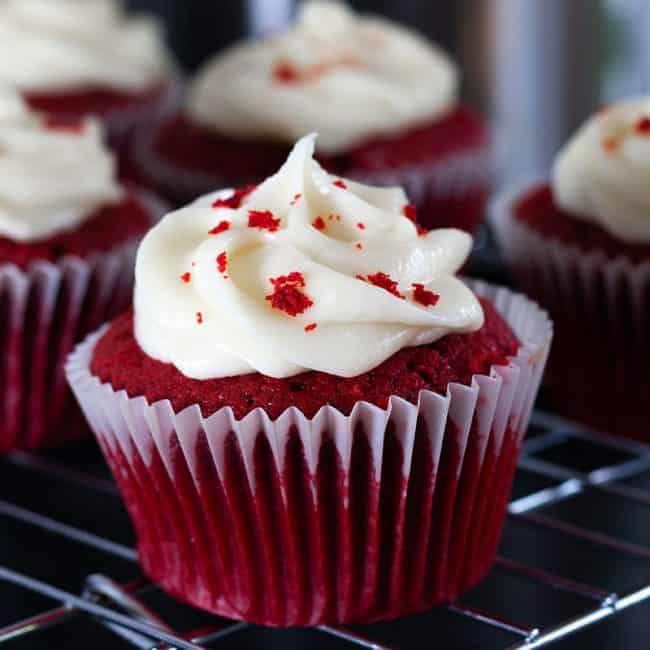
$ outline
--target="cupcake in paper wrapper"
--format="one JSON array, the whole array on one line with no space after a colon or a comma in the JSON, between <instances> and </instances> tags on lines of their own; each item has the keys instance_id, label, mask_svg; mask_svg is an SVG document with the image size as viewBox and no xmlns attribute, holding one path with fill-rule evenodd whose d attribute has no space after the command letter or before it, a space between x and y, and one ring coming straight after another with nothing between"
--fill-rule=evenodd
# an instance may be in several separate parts
<instances>
[{"instance_id":1,"label":"cupcake in paper wrapper","mask_svg":"<svg viewBox=\"0 0 650 650\"><path fill-rule=\"evenodd\" d=\"M318 159L329 172L375 185L404 187L416 208L424 228L457 227L473 233L478 228L491 182L492 158L490 137L481 119L458 101L459 71L447 55L412 31L385 20L357 14L337 3L305 2L294 25L283 33L237 45L211 59L191 83L183 110L161 121L148 133L141 133L133 146L137 169L152 187L180 205L219 187L242 187L262 181L281 165L296 140L309 132L319 132Z\"/></svg>"},{"instance_id":2,"label":"cupcake in paper wrapper","mask_svg":"<svg viewBox=\"0 0 650 650\"><path fill-rule=\"evenodd\" d=\"M393 618L452 600L488 573L496 553L515 467L550 345L552 326L545 313L523 296L477 282L469 288L454 276L471 250L471 238L461 231L443 230L422 234L399 209L407 200L402 190L373 188L327 174L313 161L314 137L300 140L282 169L255 190L212 194L170 215L147 235L138 253L134 315L127 314L80 344L66 366L67 377L115 475L136 530L140 560L146 573L173 596L220 615L272 626L354 623ZM463 381L444 380L439 390L417 388L434 385L436 374L453 365L461 357ZM493 304L485 314L473 290ZM341 217L315 219L316 210ZM381 262L385 271L370 273Z\"/></svg>"},{"instance_id":3,"label":"cupcake in paper wrapper","mask_svg":"<svg viewBox=\"0 0 650 650\"><path fill-rule=\"evenodd\" d=\"M521 339L521 350L504 366L493 367L489 375L475 375L470 386L450 384L446 396L422 391L417 405L393 396L386 410L360 401L349 416L325 405L312 420L291 408L274 421L260 408L238 421L227 407L205 418L196 404L176 413L168 400L149 404L145 398L115 391L90 373L91 355L102 330L80 345L67 363L67 376L119 485L137 533L140 559L146 573L168 592L199 607L227 617L269 625L307 625L362 622L398 617L450 601L482 579L493 563L500 538L515 467L548 352L552 327L545 313L519 294L476 283L477 291L490 299Z\"/></svg>"},{"instance_id":4,"label":"cupcake in paper wrapper","mask_svg":"<svg viewBox=\"0 0 650 650\"><path fill-rule=\"evenodd\" d=\"M0 263L0 312L2 323L0 330L0 386L0 453L18 449L34 449L58 444L89 433L65 380L63 365L74 345L104 322L120 313L130 303L133 283L133 269L138 238L132 237L127 241L108 250L83 256L67 255L55 261L35 260L23 269L12 263ZM138 191L133 194L139 210L144 210L149 224L153 224L165 211L163 204L150 194ZM113 217L120 218L119 211Z\"/></svg>"}]
</instances>

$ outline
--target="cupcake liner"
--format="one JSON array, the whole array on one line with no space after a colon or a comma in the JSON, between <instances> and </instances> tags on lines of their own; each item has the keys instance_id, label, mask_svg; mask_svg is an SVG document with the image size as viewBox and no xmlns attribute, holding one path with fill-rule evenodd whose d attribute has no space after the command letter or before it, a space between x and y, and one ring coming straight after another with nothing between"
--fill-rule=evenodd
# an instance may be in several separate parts
<instances>
[{"instance_id":1,"label":"cupcake liner","mask_svg":"<svg viewBox=\"0 0 650 650\"><path fill-rule=\"evenodd\" d=\"M114 316L127 307L131 299L133 267L137 242L132 241L108 252L98 253L84 259L69 255L56 262L36 261L25 271L10 263L0 264L0 454L16 449L33 449L66 441L88 431L67 387L64 374L65 359L76 343L107 319ZM147 192L135 191L156 219L164 213L164 205Z\"/></svg>"},{"instance_id":2,"label":"cupcake liner","mask_svg":"<svg viewBox=\"0 0 650 650\"><path fill-rule=\"evenodd\" d=\"M493 153L488 142L473 148L468 148L443 156L432 162L373 172L352 169L343 172L344 176L372 185L404 187L409 198L418 208L418 218L422 225L429 229L454 225L469 232L475 232L483 219L483 209L492 183ZM132 156L134 165L146 182L162 194L179 204L187 202L218 188L231 186L231 181L221 177L218 172L205 173L186 169L159 155L154 146L157 130L153 128L141 131L133 141ZM255 183L260 179L252 178L241 178L238 185L243 186Z\"/></svg>"},{"instance_id":3,"label":"cupcake liner","mask_svg":"<svg viewBox=\"0 0 650 650\"><path fill-rule=\"evenodd\" d=\"M625 257L609 258L599 251L585 252L577 246L546 238L515 217L513 207L517 200L546 180L529 181L497 198L490 207L490 221L504 255L520 287L550 311L557 333L546 377L548 402L558 412L597 428L650 441L647 407L650 390L648 371L650 367L650 260L637 265Z\"/></svg>"},{"instance_id":4,"label":"cupcake liner","mask_svg":"<svg viewBox=\"0 0 650 650\"><path fill-rule=\"evenodd\" d=\"M311 419L292 407L274 421L260 408L238 421L229 407L204 418L197 404L176 413L168 400L150 404L142 396L131 397L94 377L89 370L93 350L104 328L79 345L66 365L67 378L95 433L119 485L137 533L139 554L145 572L173 596L219 615L274 626L354 623L393 618L451 600L488 573L496 552L518 453L539 385L553 330L546 314L523 296L476 282L472 287L493 301L524 343L507 365L493 367L489 375L475 375L470 386L451 383L445 396L423 390L416 406L394 395L385 410L365 402L357 403L348 417L326 405Z\"/></svg>"}]
</instances>

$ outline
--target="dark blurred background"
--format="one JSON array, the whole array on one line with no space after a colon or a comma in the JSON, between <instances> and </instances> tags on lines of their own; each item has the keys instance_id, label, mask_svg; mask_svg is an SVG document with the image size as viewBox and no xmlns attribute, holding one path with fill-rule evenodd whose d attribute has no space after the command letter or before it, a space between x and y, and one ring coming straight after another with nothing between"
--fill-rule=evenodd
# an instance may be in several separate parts
<instances>
[{"instance_id":1,"label":"dark blurred background","mask_svg":"<svg viewBox=\"0 0 650 650\"><path fill-rule=\"evenodd\" d=\"M415 27L452 53L462 66L464 83L463 93L470 103L492 117L501 150L502 181L545 171L557 149L581 121L598 106L620 96L647 92L650 88L650 4L647 0L455 0L447 3L430 0L353 0L349 3L358 10L376 12ZM128 0L131 8L156 12L165 21L171 45L183 67L191 72L214 52L247 34L258 34L280 29L291 19L299 0Z\"/></svg>"}]
</instances>

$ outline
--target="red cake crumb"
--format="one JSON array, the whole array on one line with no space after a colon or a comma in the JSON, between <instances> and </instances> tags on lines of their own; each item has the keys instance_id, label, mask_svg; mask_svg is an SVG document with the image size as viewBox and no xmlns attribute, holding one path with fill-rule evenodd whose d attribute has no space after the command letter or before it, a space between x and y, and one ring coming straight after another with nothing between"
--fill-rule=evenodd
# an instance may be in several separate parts
<instances>
[{"instance_id":1,"label":"red cake crumb","mask_svg":"<svg viewBox=\"0 0 650 650\"><path fill-rule=\"evenodd\" d=\"M238 209L246 197L256 189L257 185L248 185L247 187L234 190L233 195L226 199L221 198L217 199L213 202L212 207L217 208L223 208Z\"/></svg>"},{"instance_id":2,"label":"red cake crumb","mask_svg":"<svg viewBox=\"0 0 650 650\"><path fill-rule=\"evenodd\" d=\"M413 293L413 299L425 307L434 306L438 303L440 296L431 291L425 289L423 284L417 283L413 283L414 292Z\"/></svg>"},{"instance_id":3,"label":"red cake crumb","mask_svg":"<svg viewBox=\"0 0 650 650\"><path fill-rule=\"evenodd\" d=\"M609 136L603 140L602 145L604 150L608 153L614 153L618 148L620 143L618 139L613 136Z\"/></svg>"},{"instance_id":4,"label":"red cake crumb","mask_svg":"<svg viewBox=\"0 0 650 650\"><path fill-rule=\"evenodd\" d=\"M24 269L37 260L41 260L53 262L67 255L71 255L86 258L94 253L109 250L136 237L143 235L153 225L153 216L147 208L134 194L128 193L120 204L106 207L97 211L88 219L80 224L76 229L59 233L52 237L43 241L30 243L16 242L8 238L0 237L0 263L12 263Z\"/></svg>"},{"instance_id":5,"label":"red cake crumb","mask_svg":"<svg viewBox=\"0 0 650 650\"><path fill-rule=\"evenodd\" d=\"M288 84L297 83L301 80L301 76L297 69L294 66L287 62L280 62L273 68L273 76L275 81Z\"/></svg>"},{"instance_id":6,"label":"red cake crumb","mask_svg":"<svg viewBox=\"0 0 650 650\"><path fill-rule=\"evenodd\" d=\"M180 276L180 278L184 283L188 284L191 280L191 274L190 272L186 272Z\"/></svg>"},{"instance_id":7,"label":"red cake crumb","mask_svg":"<svg viewBox=\"0 0 650 650\"><path fill-rule=\"evenodd\" d=\"M413 204L406 204L403 208L402 212L405 217L414 222L416 222L417 218L417 207Z\"/></svg>"},{"instance_id":8,"label":"red cake crumb","mask_svg":"<svg viewBox=\"0 0 650 650\"><path fill-rule=\"evenodd\" d=\"M75 134L81 134L84 127L84 120L79 118L68 118L54 115L50 115L45 118L44 123L45 127L50 130L59 131Z\"/></svg>"},{"instance_id":9,"label":"red cake crumb","mask_svg":"<svg viewBox=\"0 0 650 650\"><path fill-rule=\"evenodd\" d=\"M196 320L199 325L203 324L203 317L202 312L197 312L196 315Z\"/></svg>"},{"instance_id":10,"label":"red cake crumb","mask_svg":"<svg viewBox=\"0 0 650 650\"><path fill-rule=\"evenodd\" d=\"M305 332L309 332L314 331L317 327L317 323L312 323L305 326L304 329Z\"/></svg>"},{"instance_id":11,"label":"red cake crumb","mask_svg":"<svg viewBox=\"0 0 650 650\"><path fill-rule=\"evenodd\" d=\"M214 235L219 234L228 230L229 230L230 226L230 222L224 220L219 223L219 224L209 231L208 230L208 234Z\"/></svg>"},{"instance_id":12,"label":"red cake crumb","mask_svg":"<svg viewBox=\"0 0 650 650\"><path fill-rule=\"evenodd\" d=\"M385 290L399 298L404 299L404 297L398 290L398 282L391 279L389 275L382 272L378 272L367 276L367 281L376 286ZM360 279L365 279L361 276L356 276Z\"/></svg>"},{"instance_id":13,"label":"red cake crumb","mask_svg":"<svg viewBox=\"0 0 650 650\"><path fill-rule=\"evenodd\" d=\"M333 183L333 184L338 187L343 189L347 189L347 186L343 180L339 179Z\"/></svg>"},{"instance_id":14,"label":"red cake crumb","mask_svg":"<svg viewBox=\"0 0 650 650\"><path fill-rule=\"evenodd\" d=\"M111 383L114 390L125 390L130 397L145 396L150 403L169 398L176 412L197 403L206 417L223 407L230 406L238 419L258 407L263 408L273 420L291 406L297 407L308 417L313 417L323 405L329 404L348 415L357 401L364 400L377 405L385 404L392 394L416 404L421 390L428 390L444 395L451 381L469 386L473 373L487 374L492 365L505 364L508 356L514 355L519 346L516 336L490 303L481 300L485 314L485 324L478 332L447 336L429 345L402 349L373 370L353 378L343 378L320 372L309 372L285 379L276 379L256 373L226 378L199 380L187 378L172 365L153 360L143 353L133 335L133 313L129 311L114 321L97 345L90 369L101 381Z\"/></svg>"},{"instance_id":15,"label":"red cake crumb","mask_svg":"<svg viewBox=\"0 0 650 650\"><path fill-rule=\"evenodd\" d=\"M275 233L278 230L282 220L278 218L274 218L273 214L270 210L262 211L250 210L249 215L248 226L252 228L257 228L261 230L265 229Z\"/></svg>"},{"instance_id":16,"label":"red cake crumb","mask_svg":"<svg viewBox=\"0 0 650 650\"><path fill-rule=\"evenodd\" d=\"M318 216L312 223L312 226L318 230L324 230L326 225L325 222L322 217Z\"/></svg>"},{"instance_id":17,"label":"red cake crumb","mask_svg":"<svg viewBox=\"0 0 650 650\"><path fill-rule=\"evenodd\" d=\"M217 267L219 273L225 273L227 266L227 252L222 252L216 257Z\"/></svg>"},{"instance_id":18,"label":"red cake crumb","mask_svg":"<svg viewBox=\"0 0 650 650\"><path fill-rule=\"evenodd\" d=\"M356 225L357 228L361 230L364 230L365 228L365 224L361 222L358 222Z\"/></svg>"},{"instance_id":19,"label":"red cake crumb","mask_svg":"<svg viewBox=\"0 0 650 650\"><path fill-rule=\"evenodd\" d=\"M650 116L644 116L638 120L635 126L635 130L637 134L644 136L650 136Z\"/></svg>"},{"instance_id":20,"label":"red cake crumb","mask_svg":"<svg viewBox=\"0 0 650 650\"><path fill-rule=\"evenodd\" d=\"M585 252L600 251L610 258L624 256L640 264L650 259L650 244L630 244L616 238L599 225L573 216L555 204L551 187L548 183L536 187L519 200L514 207L515 217L548 239L560 241L570 245L574 245Z\"/></svg>"},{"instance_id":21,"label":"red cake crumb","mask_svg":"<svg viewBox=\"0 0 650 650\"><path fill-rule=\"evenodd\" d=\"M292 272L288 275L269 279L274 288L273 293L266 296L266 300L270 302L272 307L285 312L289 315L294 317L299 314L303 313L313 305L313 301L300 290L305 287L305 281L303 275L298 272Z\"/></svg>"},{"instance_id":22,"label":"red cake crumb","mask_svg":"<svg viewBox=\"0 0 650 650\"><path fill-rule=\"evenodd\" d=\"M362 250L363 247L361 243L357 243L355 247L359 250Z\"/></svg>"},{"instance_id":23,"label":"red cake crumb","mask_svg":"<svg viewBox=\"0 0 650 650\"><path fill-rule=\"evenodd\" d=\"M294 196L295 197L291 200L290 205L292 206L296 204L300 199L303 196L301 195L303 194L299 193Z\"/></svg>"}]
</instances>

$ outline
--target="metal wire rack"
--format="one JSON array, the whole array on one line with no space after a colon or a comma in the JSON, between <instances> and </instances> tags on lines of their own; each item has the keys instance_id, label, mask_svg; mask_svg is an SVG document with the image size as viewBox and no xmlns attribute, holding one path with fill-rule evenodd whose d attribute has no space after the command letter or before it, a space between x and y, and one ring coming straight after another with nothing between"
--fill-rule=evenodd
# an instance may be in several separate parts
<instances>
[{"instance_id":1,"label":"metal wire rack","mask_svg":"<svg viewBox=\"0 0 650 650\"><path fill-rule=\"evenodd\" d=\"M650 605L650 528L647 524L650 504L650 446L595 433L544 412L536 412L520 463L499 558L487 579L456 603L399 621L349 628L320 627L315 629L271 630L217 618L176 603L139 575L130 529L116 489L94 448L42 456L16 453L0 463L0 646L16 648L139 648L153 650L246 647L362 648L376 650L430 646L467 650L471 648L521 650L560 645L574 633L570 647L639 647L631 637L620 645L608 645L605 621L633 608L643 612ZM580 646L581 633L595 626L603 644ZM638 627L630 626L631 634L639 634ZM611 633L621 640L620 628Z\"/></svg>"}]
</instances>

